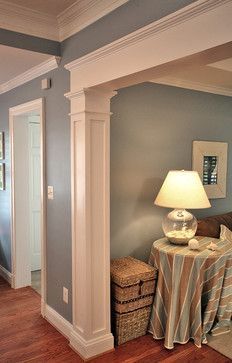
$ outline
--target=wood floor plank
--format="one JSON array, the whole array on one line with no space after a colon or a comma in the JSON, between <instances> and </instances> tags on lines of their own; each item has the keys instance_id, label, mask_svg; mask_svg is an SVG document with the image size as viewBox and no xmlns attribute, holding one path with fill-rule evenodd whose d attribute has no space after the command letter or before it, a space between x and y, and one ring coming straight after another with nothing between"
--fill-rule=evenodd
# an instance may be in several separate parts
<instances>
[{"instance_id":1,"label":"wood floor plank","mask_svg":"<svg viewBox=\"0 0 232 363\"><path fill-rule=\"evenodd\" d=\"M67 340L52 326L44 319L40 316L40 296L30 287L14 290L0 277L0 363L64 363L83 363L83 360L70 348ZM232 361L207 346L203 346L200 350L191 342L184 345L176 345L174 349L170 351L164 348L163 341L155 341L150 334L119 346L112 352L91 360L90 363L154 363L158 362L167 363L191 362L212 363L228 363Z\"/></svg>"}]
</instances>

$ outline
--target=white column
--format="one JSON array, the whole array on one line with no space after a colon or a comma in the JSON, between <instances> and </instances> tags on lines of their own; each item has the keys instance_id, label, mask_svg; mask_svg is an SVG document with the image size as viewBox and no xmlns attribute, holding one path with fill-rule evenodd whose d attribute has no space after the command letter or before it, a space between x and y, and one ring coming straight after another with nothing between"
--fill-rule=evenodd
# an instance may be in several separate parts
<instances>
[{"instance_id":1,"label":"white column","mask_svg":"<svg viewBox=\"0 0 232 363\"><path fill-rule=\"evenodd\" d=\"M109 230L110 218L109 199L110 195L109 188L109 164L110 152L109 148L110 138L110 99L117 93L108 91L89 89L84 89L77 92L71 92L67 96L71 101L71 128L72 182L72 258L73 268L72 272L73 304L73 329L70 340L70 345L85 359L113 349L113 338L110 325L110 241Z\"/></svg>"}]
</instances>

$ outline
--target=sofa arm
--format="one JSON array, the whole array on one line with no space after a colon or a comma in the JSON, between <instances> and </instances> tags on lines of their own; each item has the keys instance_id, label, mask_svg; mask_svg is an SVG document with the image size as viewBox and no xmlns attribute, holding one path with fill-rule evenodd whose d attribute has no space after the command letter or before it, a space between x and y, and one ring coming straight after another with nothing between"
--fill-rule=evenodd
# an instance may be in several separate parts
<instances>
[{"instance_id":1,"label":"sofa arm","mask_svg":"<svg viewBox=\"0 0 232 363\"><path fill-rule=\"evenodd\" d=\"M202 219L198 221L198 226L197 230L196 235L201 236L206 236L215 238L219 238L220 236L220 225L222 224L224 225L231 230L232 230L232 212L231 212L223 214L209 217L207 217Z\"/></svg>"}]
</instances>

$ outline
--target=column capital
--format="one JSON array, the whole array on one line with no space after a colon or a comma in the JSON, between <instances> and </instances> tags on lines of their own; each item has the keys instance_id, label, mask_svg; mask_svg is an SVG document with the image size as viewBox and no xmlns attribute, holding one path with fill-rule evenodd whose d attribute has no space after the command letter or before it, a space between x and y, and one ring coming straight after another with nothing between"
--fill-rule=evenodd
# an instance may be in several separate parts
<instances>
[{"instance_id":1,"label":"column capital","mask_svg":"<svg viewBox=\"0 0 232 363\"><path fill-rule=\"evenodd\" d=\"M70 92L65 95L71 102L71 116L73 116L84 112L96 114L97 113L110 115L110 99L118 93L111 90L98 87L99 88L85 88L71 92Z\"/></svg>"},{"instance_id":2,"label":"column capital","mask_svg":"<svg viewBox=\"0 0 232 363\"><path fill-rule=\"evenodd\" d=\"M78 90L72 91L65 94L64 96L70 100L88 96L103 97L110 99L116 95L117 95L117 91L114 91L112 90L99 87L94 87L90 88L82 88Z\"/></svg>"}]
</instances>

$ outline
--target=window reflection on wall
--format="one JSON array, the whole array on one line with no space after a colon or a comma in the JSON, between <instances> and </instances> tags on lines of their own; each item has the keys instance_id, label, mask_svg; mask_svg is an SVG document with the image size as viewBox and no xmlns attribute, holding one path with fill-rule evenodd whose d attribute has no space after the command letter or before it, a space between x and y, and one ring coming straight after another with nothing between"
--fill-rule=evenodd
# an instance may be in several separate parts
<instances>
[{"instance_id":1,"label":"window reflection on wall","mask_svg":"<svg viewBox=\"0 0 232 363\"><path fill-rule=\"evenodd\" d=\"M203 185L210 185L217 184L218 174L218 160L217 156L204 156L203 163Z\"/></svg>"}]
</instances>

